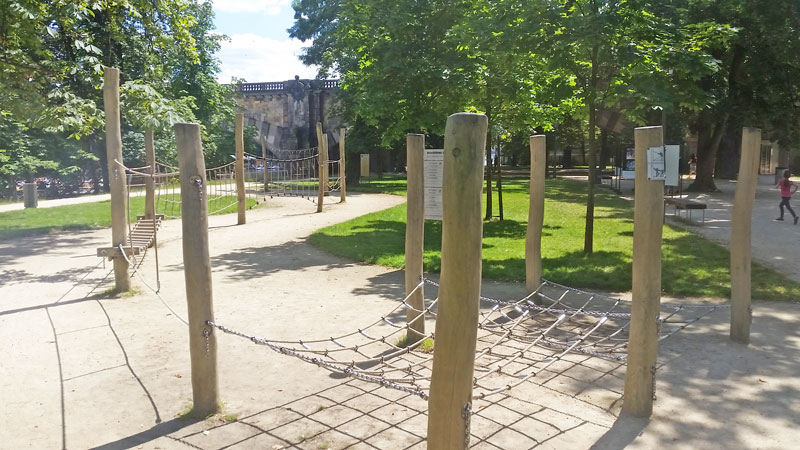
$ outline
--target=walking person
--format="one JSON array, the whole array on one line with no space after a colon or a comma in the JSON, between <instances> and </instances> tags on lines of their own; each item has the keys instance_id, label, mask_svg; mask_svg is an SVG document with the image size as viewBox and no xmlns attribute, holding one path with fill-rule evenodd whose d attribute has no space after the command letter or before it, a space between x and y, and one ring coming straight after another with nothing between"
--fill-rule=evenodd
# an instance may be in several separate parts
<instances>
[{"instance_id":1,"label":"walking person","mask_svg":"<svg viewBox=\"0 0 800 450\"><path fill-rule=\"evenodd\" d=\"M786 207L793 217L795 226L798 222L798 217L797 215L790 205L790 201L792 194L798 190L798 186L796 185L790 180L791 173L788 169L783 172L783 178L778 181L777 185L780 189L780 193L782 199L779 205L780 211L780 217L775 220L784 221L784 206Z\"/></svg>"}]
</instances>

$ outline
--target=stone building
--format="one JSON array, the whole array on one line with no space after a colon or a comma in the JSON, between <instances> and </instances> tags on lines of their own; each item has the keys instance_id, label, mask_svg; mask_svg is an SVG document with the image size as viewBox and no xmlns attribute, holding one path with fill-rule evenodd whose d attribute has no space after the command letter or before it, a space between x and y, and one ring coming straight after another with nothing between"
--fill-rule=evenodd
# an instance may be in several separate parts
<instances>
[{"instance_id":1,"label":"stone building","mask_svg":"<svg viewBox=\"0 0 800 450\"><path fill-rule=\"evenodd\" d=\"M329 148L335 154L338 150L338 130L342 122L336 112L336 102L339 80L316 80L300 79L296 76L294 80L279 82L244 83L238 86L242 96L237 100L244 113L245 124L253 126L258 130L258 139L265 137L267 149L303 149L317 146L315 124L320 121L323 125L323 131L328 134Z\"/></svg>"}]
</instances>

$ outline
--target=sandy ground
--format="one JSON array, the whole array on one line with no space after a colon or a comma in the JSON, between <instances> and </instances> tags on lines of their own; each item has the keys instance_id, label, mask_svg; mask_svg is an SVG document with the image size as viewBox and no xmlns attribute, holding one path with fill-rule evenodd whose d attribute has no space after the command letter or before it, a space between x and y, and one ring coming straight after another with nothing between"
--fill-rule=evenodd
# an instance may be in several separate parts
<instances>
[{"instance_id":1,"label":"sandy ground","mask_svg":"<svg viewBox=\"0 0 800 450\"><path fill-rule=\"evenodd\" d=\"M110 230L39 236L0 244L0 448L145 448L382 449L425 448L426 404L421 399L396 391L340 377L233 336L219 336L219 382L226 413L237 418L197 421L178 418L191 400L187 328L180 319L186 316L179 221L166 221L160 234L161 300L143 284L155 285L154 257L148 254L133 296L109 299L110 273L95 256L95 249L110 241ZM661 344L655 412L649 421L618 416L625 368L588 361L519 387L506 397L475 403L471 443L477 449L687 448L772 449L795 448L800 435L800 306L796 303L756 302L750 347L731 344L727 338L728 312L720 309ZM400 196L352 195L346 204L327 205L323 214L313 214L314 205L302 199L271 200L267 207L248 211L248 225L234 226L235 214L211 218L210 238L216 321L248 332L277 339L322 338L359 328L392 309L403 294L401 271L356 263L322 253L304 242L314 229L403 202ZM509 299L521 295L524 286L506 283L484 283L485 294Z\"/></svg>"}]
</instances>

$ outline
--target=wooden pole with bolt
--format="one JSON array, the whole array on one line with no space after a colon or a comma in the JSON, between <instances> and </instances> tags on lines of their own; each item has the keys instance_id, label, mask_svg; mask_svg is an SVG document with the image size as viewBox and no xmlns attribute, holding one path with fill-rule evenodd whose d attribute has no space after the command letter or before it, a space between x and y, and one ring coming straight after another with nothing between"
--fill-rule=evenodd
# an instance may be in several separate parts
<instances>
[{"instance_id":1,"label":"wooden pole with bolt","mask_svg":"<svg viewBox=\"0 0 800 450\"><path fill-rule=\"evenodd\" d=\"M486 144L488 118L483 114L459 113L448 117L445 132L445 149L443 191L442 262L434 355L430 390L427 441L429 450L468 449L470 434L470 419L472 412L472 391L481 281L482 211L483 152Z\"/></svg>"},{"instance_id":2,"label":"wooden pole with bolt","mask_svg":"<svg viewBox=\"0 0 800 450\"><path fill-rule=\"evenodd\" d=\"M730 242L737 244L730 247L731 298L730 340L747 345L750 340L750 329L752 317L751 300L751 235L752 213L758 177L761 139L761 130L757 128L744 127L742 133L741 156L732 215Z\"/></svg>"},{"instance_id":3,"label":"wooden pole with bolt","mask_svg":"<svg viewBox=\"0 0 800 450\"><path fill-rule=\"evenodd\" d=\"M530 136L530 149L531 163L530 172L529 205L528 223L526 233L525 249L526 267L526 292L534 292L541 283L542 275L541 242L544 213L545 184L547 156L546 151L546 136L542 135Z\"/></svg>"},{"instance_id":4,"label":"wooden pole with bolt","mask_svg":"<svg viewBox=\"0 0 800 450\"><path fill-rule=\"evenodd\" d=\"M345 148L346 128L340 128L339 133L339 142L340 162L339 166L340 174L340 203L346 202L346 146Z\"/></svg>"},{"instance_id":5,"label":"wooden pole with bolt","mask_svg":"<svg viewBox=\"0 0 800 450\"><path fill-rule=\"evenodd\" d=\"M324 199L325 187L325 179L323 173L326 172L327 167L324 167L327 156L323 157L323 150L324 146L323 142L327 142L327 136L322 131L322 124L317 121L316 128L316 132L318 144L317 146L318 150L318 191L317 212L322 212Z\"/></svg>"},{"instance_id":6,"label":"wooden pole with bolt","mask_svg":"<svg viewBox=\"0 0 800 450\"><path fill-rule=\"evenodd\" d=\"M112 247L116 248L127 243L127 188L126 175L123 169L117 162L123 163L120 117L119 78L119 69L105 66L104 73L104 88L103 93L106 123L106 147L111 200L112 240ZM121 254L113 258L115 278L115 288L117 292L126 292L130 290L129 262Z\"/></svg>"},{"instance_id":7,"label":"wooden pole with bolt","mask_svg":"<svg viewBox=\"0 0 800 450\"><path fill-rule=\"evenodd\" d=\"M660 312L661 278L661 251L664 205L664 181L648 180L648 148L663 146L661 126L635 128L635 159L637 163L635 174L635 196L631 319L622 411L635 417L648 417L652 414L655 391L655 376L658 347L658 323Z\"/></svg>"},{"instance_id":8,"label":"wooden pole with bolt","mask_svg":"<svg viewBox=\"0 0 800 450\"><path fill-rule=\"evenodd\" d=\"M246 202L244 176L244 140L243 135L244 113L237 113L235 120L235 152L236 157L235 166L236 188L237 195L238 225L246 224Z\"/></svg>"},{"instance_id":9,"label":"wooden pole with bolt","mask_svg":"<svg viewBox=\"0 0 800 450\"><path fill-rule=\"evenodd\" d=\"M152 176L146 178L145 183L146 188L145 211L145 218L149 220L155 220L155 182L154 177L157 172L154 145L154 132L148 129L145 133L145 149L146 163L149 168L147 172Z\"/></svg>"},{"instance_id":10,"label":"wooden pole with bolt","mask_svg":"<svg viewBox=\"0 0 800 450\"><path fill-rule=\"evenodd\" d=\"M260 141L261 141L262 157L262 165L263 187L265 194L267 191L267 174L268 170L267 165L267 156L266 141L266 137L262 135Z\"/></svg>"},{"instance_id":11,"label":"wooden pole with bolt","mask_svg":"<svg viewBox=\"0 0 800 450\"><path fill-rule=\"evenodd\" d=\"M423 270L424 222L424 134L407 134L407 219L405 239L405 293L408 297L422 280ZM408 325L407 336L407 344L414 344L425 336L425 315L418 312L424 309L424 302L423 287L419 287L407 300L409 306L406 311L406 317Z\"/></svg>"},{"instance_id":12,"label":"wooden pole with bolt","mask_svg":"<svg viewBox=\"0 0 800 450\"><path fill-rule=\"evenodd\" d=\"M220 407L217 372L217 343L215 330L205 322L214 320L211 271L209 252L205 165L201 142L199 125L182 123L174 126L178 154L181 190L183 257L188 312L193 400L193 412L196 417L204 417L219 412Z\"/></svg>"}]
</instances>

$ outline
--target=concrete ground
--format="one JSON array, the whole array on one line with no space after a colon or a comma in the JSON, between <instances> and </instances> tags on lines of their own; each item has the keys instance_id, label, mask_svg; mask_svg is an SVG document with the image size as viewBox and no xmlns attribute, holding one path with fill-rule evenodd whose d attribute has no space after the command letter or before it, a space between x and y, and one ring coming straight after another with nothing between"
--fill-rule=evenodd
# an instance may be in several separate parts
<instances>
[{"instance_id":1,"label":"concrete ground","mask_svg":"<svg viewBox=\"0 0 800 450\"><path fill-rule=\"evenodd\" d=\"M157 284L152 251L135 281L137 293L119 299L109 296L109 270L95 257L95 248L108 245L110 230L78 232L0 242L0 444L0 448L147 448L382 449L425 448L426 402L411 395L338 376L227 334L219 337L219 383L226 414L206 420L181 419L191 400L188 341L179 221L167 221L159 235L160 294L156 295L146 286ZM792 449L800 437L800 306L795 302L756 302L750 347L733 344L727 339L728 311L716 311L661 344L654 414L648 421L618 415L625 367L587 361L527 384L494 401L475 401L471 442L476 449L587 448ZM248 211L248 225L235 226L235 214L210 218L210 239L216 321L254 334L277 339L322 338L362 327L393 308L402 296L403 272L332 257L308 245L305 239L315 229L405 201L400 196L354 195L344 204L327 205L323 214L313 214L314 205L303 199L274 199L266 207ZM525 288L517 284L486 282L483 292L494 297L517 298ZM723 197L708 212L706 227L691 227L724 235ZM791 233L800 228L754 219L754 250L759 227L773 226L768 234Z\"/></svg>"}]
</instances>

